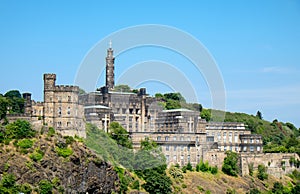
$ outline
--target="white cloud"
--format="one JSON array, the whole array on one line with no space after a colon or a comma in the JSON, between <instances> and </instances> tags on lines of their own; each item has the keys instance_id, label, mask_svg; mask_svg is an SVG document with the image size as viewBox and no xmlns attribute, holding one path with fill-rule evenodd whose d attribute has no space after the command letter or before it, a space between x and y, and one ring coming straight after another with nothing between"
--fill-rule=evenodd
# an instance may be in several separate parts
<instances>
[{"instance_id":1,"label":"white cloud","mask_svg":"<svg viewBox=\"0 0 300 194\"><path fill-rule=\"evenodd\" d=\"M288 73L292 72L292 69L286 68L287 67L273 66L267 66L269 67L264 67L261 69L260 70L261 73Z\"/></svg>"}]
</instances>

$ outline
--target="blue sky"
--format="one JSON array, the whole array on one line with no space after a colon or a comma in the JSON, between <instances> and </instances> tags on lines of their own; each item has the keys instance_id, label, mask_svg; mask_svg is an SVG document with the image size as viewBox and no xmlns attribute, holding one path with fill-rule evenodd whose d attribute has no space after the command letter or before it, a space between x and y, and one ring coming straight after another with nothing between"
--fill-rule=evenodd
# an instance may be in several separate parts
<instances>
[{"instance_id":1,"label":"blue sky","mask_svg":"<svg viewBox=\"0 0 300 194\"><path fill-rule=\"evenodd\" d=\"M171 26L186 32L190 34L202 43L214 58L221 72L226 90L226 110L233 112L244 112L255 115L258 109L263 113L264 118L271 121L275 119L285 122L291 122L300 128L300 2L295 0L245 1L123 1L11 1L1 0L0 5L0 62L1 66L0 87L0 94L12 89L18 89L22 92L31 91L35 100L42 100L43 94L42 74L48 72L57 73L57 84L73 84L78 69L83 59L94 45L105 37L114 32L131 26L147 24L155 24ZM189 61L168 50L160 48L147 48L134 49L123 53L116 58L116 78L120 77L122 73L139 61L152 59L166 61L182 71L196 87L199 101L205 107L211 108L212 103L209 89L204 78L194 73L192 68L187 68ZM147 86L149 93L162 92L167 92L171 90L167 83L146 82L140 86ZM102 75L96 85L100 86L104 84Z\"/></svg>"}]
</instances>

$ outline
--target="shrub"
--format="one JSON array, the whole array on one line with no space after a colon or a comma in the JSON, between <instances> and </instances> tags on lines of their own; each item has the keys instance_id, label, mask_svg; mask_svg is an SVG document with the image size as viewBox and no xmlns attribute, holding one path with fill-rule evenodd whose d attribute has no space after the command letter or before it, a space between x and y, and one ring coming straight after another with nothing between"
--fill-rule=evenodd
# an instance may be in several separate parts
<instances>
[{"instance_id":1,"label":"shrub","mask_svg":"<svg viewBox=\"0 0 300 194\"><path fill-rule=\"evenodd\" d=\"M213 167L212 166L210 172L213 174L217 174L218 172L218 167L216 166Z\"/></svg>"},{"instance_id":2,"label":"shrub","mask_svg":"<svg viewBox=\"0 0 300 194\"><path fill-rule=\"evenodd\" d=\"M18 141L17 146L21 147L19 148L27 149L32 147L33 145L33 141L29 139L25 139Z\"/></svg>"},{"instance_id":3,"label":"shrub","mask_svg":"<svg viewBox=\"0 0 300 194\"><path fill-rule=\"evenodd\" d=\"M249 165L248 163L249 175L252 176L253 175L254 165L255 164L251 163Z\"/></svg>"},{"instance_id":4,"label":"shrub","mask_svg":"<svg viewBox=\"0 0 300 194\"><path fill-rule=\"evenodd\" d=\"M40 194L50 194L52 193L52 189L53 187L52 183L47 180L41 180L39 183L39 188Z\"/></svg>"},{"instance_id":5,"label":"shrub","mask_svg":"<svg viewBox=\"0 0 300 194\"><path fill-rule=\"evenodd\" d=\"M55 129L53 127L49 127L48 131L47 136L52 137L53 137L55 133Z\"/></svg>"},{"instance_id":6,"label":"shrub","mask_svg":"<svg viewBox=\"0 0 300 194\"><path fill-rule=\"evenodd\" d=\"M175 179L182 179L183 178L183 174L182 170L174 166L171 166L169 170L169 174Z\"/></svg>"},{"instance_id":7,"label":"shrub","mask_svg":"<svg viewBox=\"0 0 300 194\"><path fill-rule=\"evenodd\" d=\"M6 124L6 128L5 135L6 133L6 138L11 139L20 139L30 137L34 137L36 132L33 129L32 131L31 125L28 121L22 120L16 120L16 121L7 125Z\"/></svg>"},{"instance_id":8,"label":"shrub","mask_svg":"<svg viewBox=\"0 0 300 194\"><path fill-rule=\"evenodd\" d=\"M187 167L185 166L182 167L182 172L185 173L186 173L187 169Z\"/></svg>"},{"instance_id":9,"label":"shrub","mask_svg":"<svg viewBox=\"0 0 300 194\"><path fill-rule=\"evenodd\" d=\"M31 153L29 157L34 161L39 161L43 158L44 154L40 149L36 149L32 154Z\"/></svg>"},{"instance_id":10,"label":"shrub","mask_svg":"<svg viewBox=\"0 0 300 194\"><path fill-rule=\"evenodd\" d=\"M73 150L70 148L62 148L56 147L55 150L58 155L64 157L64 158L68 157L73 154Z\"/></svg>"},{"instance_id":11,"label":"shrub","mask_svg":"<svg viewBox=\"0 0 300 194\"><path fill-rule=\"evenodd\" d=\"M64 139L66 140L66 144L69 145L73 143L75 141L73 137L71 136L65 136Z\"/></svg>"},{"instance_id":12,"label":"shrub","mask_svg":"<svg viewBox=\"0 0 300 194\"><path fill-rule=\"evenodd\" d=\"M133 182L131 186L132 190L133 189L139 190L140 186L139 182L140 181L137 180L133 181Z\"/></svg>"},{"instance_id":13,"label":"shrub","mask_svg":"<svg viewBox=\"0 0 300 194\"><path fill-rule=\"evenodd\" d=\"M187 185L183 183L182 186L182 188L187 188Z\"/></svg>"},{"instance_id":14,"label":"shrub","mask_svg":"<svg viewBox=\"0 0 300 194\"><path fill-rule=\"evenodd\" d=\"M237 153L229 151L226 152L227 156L224 159L224 161L222 167L222 171L226 174L232 176L236 176L238 175L238 171L239 171L237 163L238 161L238 157Z\"/></svg>"},{"instance_id":15,"label":"shrub","mask_svg":"<svg viewBox=\"0 0 300 194\"><path fill-rule=\"evenodd\" d=\"M190 162L189 162L186 167L187 170L192 171L193 171L193 168Z\"/></svg>"},{"instance_id":16,"label":"shrub","mask_svg":"<svg viewBox=\"0 0 300 194\"><path fill-rule=\"evenodd\" d=\"M258 165L258 172L257 177L261 180L263 180L268 179L268 175L266 171L266 167L263 165Z\"/></svg>"},{"instance_id":17,"label":"shrub","mask_svg":"<svg viewBox=\"0 0 300 194\"><path fill-rule=\"evenodd\" d=\"M205 191L202 186L198 185L200 186L197 186L198 190L201 192Z\"/></svg>"}]
</instances>

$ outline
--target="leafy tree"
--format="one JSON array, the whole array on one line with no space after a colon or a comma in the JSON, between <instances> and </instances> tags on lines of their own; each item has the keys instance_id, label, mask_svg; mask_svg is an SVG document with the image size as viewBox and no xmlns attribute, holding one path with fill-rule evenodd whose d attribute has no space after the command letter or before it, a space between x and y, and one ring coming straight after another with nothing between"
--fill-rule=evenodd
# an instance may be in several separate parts
<instances>
[{"instance_id":1,"label":"leafy tree","mask_svg":"<svg viewBox=\"0 0 300 194\"><path fill-rule=\"evenodd\" d=\"M193 168L190 162L188 162L187 167L186 165L187 170L192 171L193 171Z\"/></svg>"},{"instance_id":2,"label":"leafy tree","mask_svg":"<svg viewBox=\"0 0 300 194\"><path fill-rule=\"evenodd\" d=\"M21 96L21 93L17 90L10 90L12 91L8 91L4 96L8 101L8 105L11 109L10 108L10 113L24 113L24 100Z\"/></svg>"},{"instance_id":3,"label":"leafy tree","mask_svg":"<svg viewBox=\"0 0 300 194\"><path fill-rule=\"evenodd\" d=\"M181 108L181 104L180 101L175 100L171 99L169 99L170 100L167 100L165 109L166 107L167 110L176 109L177 109Z\"/></svg>"},{"instance_id":4,"label":"leafy tree","mask_svg":"<svg viewBox=\"0 0 300 194\"><path fill-rule=\"evenodd\" d=\"M155 96L155 98L163 98L164 96L160 93L156 93Z\"/></svg>"},{"instance_id":5,"label":"leafy tree","mask_svg":"<svg viewBox=\"0 0 300 194\"><path fill-rule=\"evenodd\" d=\"M135 158L135 171L138 176L146 181L142 186L147 192L152 193L171 193L172 189L171 188L171 179L167 176L165 171L167 167L165 158L163 154L154 141L149 139L150 138L145 138L145 140L141 141L141 149L136 153Z\"/></svg>"},{"instance_id":6,"label":"leafy tree","mask_svg":"<svg viewBox=\"0 0 300 194\"><path fill-rule=\"evenodd\" d=\"M129 137L129 133L117 122L112 122L109 127L110 131L109 136L117 142L117 144L118 144L124 147L132 149L132 142L130 138Z\"/></svg>"},{"instance_id":7,"label":"leafy tree","mask_svg":"<svg viewBox=\"0 0 300 194\"><path fill-rule=\"evenodd\" d=\"M8 104L8 100L4 97L0 96L0 120L1 120L6 117L7 110Z\"/></svg>"},{"instance_id":8,"label":"leafy tree","mask_svg":"<svg viewBox=\"0 0 300 194\"><path fill-rule=\"evenodd\" d=\"M131 88L127 85L117 85L114 87L114 91L119 92L131 92Z\"/></svg>"},{"instance_id":9,"label":"leafy tree","mask_svg":"<svg viewBox=\"0 0 300 194\"><path fill-rule=\"evenodd\" d=\"M14 122L7 125L6 126L6 130L5 132L6 138L11 139L18 139L30 137L34 137L34 136L36 132L31 128L31 124L27 121L18 119Z\"/></svg>"},{"instance_id":10,"label":"leafy tree","mask_svg":"<svg viewBox=\"0 0 300 194\"><path fill-rule=\"evenodd\" d=\"M227 151L226 154L227 155L224 159L224 161L222 167L222 171L226 174L232 176L237 176L239 171L237 163L238 163L238 154L234 152L230 151Z\"/></svg>"},{"instance_id":11,"label":"leafy tree","mask_svg":"<svg viewBox=\"0 0 300 194\"><path fill-rule=\"evenodd\" d=\"M263 117L262 118L262 113L259 111L257 111L256 117L260 119L260 121Z\"/></svg>"},{"instance_id":12,"label":"leafy tree","mask_svg":"<svg viewBox=\"0 0 300 194\"><path fill-rule=\"evenodd\" d=\"M52 191L53 187L52 183L47 180L41 180L39 183L39 189L41 194L52 194Z\"/></svg>"},{"instance_id":13,"label":"leafy tree","mask_svg":"<svg viewBox=\"0 0 300 194\"><path fill-rule=\"evenodd\" d=\"M169 174L175 179L183 179L183 174L182 170L174 166L171 166L169 169Z\"/></svg>"},{"instance_id":14,"label":"leafy tree","mask_svg":"<svg viewBox=\"0 0 300 194\"><path fill-rule=\"evenodd\" d=\"M275 182L272 189L272 193L277 194L283 194L284 193L284 189L282 183L278 182Z\"/></svg>"},{"instance_id":15,"label":"leafy tree","mask_svg":"<svg viewBox=\"0 0 300 194\"><path fill-rule=\"evenodd\" d=\"M266 171L267 171L266 167L263 165L258 165L258 172L257 177L261 180L263 180L268 179L268 175Z\"/></svg>"},{"instance_id":16,"label":"leafy tree","mask_svg":"<svg viewBox=\"0 0 300 194\"><path fill-rule=\"evenodd\" d=\"M211 111L207 109L203 109L200 114L201 118L205 119L206 121L210 121L211 117Z\"/></svg>"}]
</instances>

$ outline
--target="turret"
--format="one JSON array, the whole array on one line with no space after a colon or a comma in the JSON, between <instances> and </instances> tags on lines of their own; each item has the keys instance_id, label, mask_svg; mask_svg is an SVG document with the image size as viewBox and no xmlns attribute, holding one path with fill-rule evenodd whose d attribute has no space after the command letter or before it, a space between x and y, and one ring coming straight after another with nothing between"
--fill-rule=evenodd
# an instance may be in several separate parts
<instances>
[{"instance_id":1,"label":"turret","mask_svg":"<svg viewBox=\"0 0 300 194\"><path fill-rule=\"evenodd\" d=\"M56 74L44 74L44 91L49 91L54 90L55 86L56 76Z\"/></svg>"},{"instance_id":2,"label":"turret","mask_svg":"<svg viewBox=\"0 0 300 194\"><path fill-rule=\"evenodd\" d=\"M25 114L29 114L30 116L32 109L32 104L31 97L31 93L24 93L22 94L23 96L24 101L25 99L24 106L25 110L24 112Z\"/></svg>"}]
</instances>

